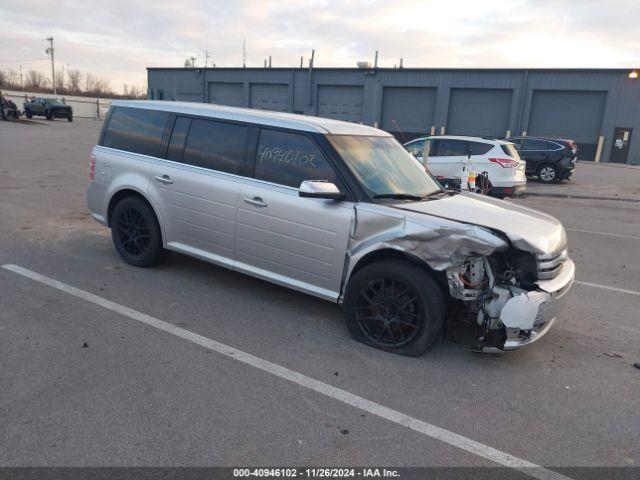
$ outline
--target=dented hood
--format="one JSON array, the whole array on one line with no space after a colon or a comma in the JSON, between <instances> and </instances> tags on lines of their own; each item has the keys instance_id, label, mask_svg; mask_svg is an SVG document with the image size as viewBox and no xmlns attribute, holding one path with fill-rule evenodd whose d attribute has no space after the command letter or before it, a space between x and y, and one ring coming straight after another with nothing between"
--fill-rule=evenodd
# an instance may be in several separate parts
<instances>
[{"instance_id":1,"label":"dented hood","mask_svg":"<svg viewBox=\"0 0 640 480\"><path fill-rule=\"evenodd\" d=\"M510 202L495 199L481 195L469 193L464 193L437 200L397 204L396 208L419 215L424 214L476 225L503 232L518 249L541 254L552 253L560 249L566 242L566 236L563 226L556 218L536 210L520 206Z\"/></svg>"}]
</instances>

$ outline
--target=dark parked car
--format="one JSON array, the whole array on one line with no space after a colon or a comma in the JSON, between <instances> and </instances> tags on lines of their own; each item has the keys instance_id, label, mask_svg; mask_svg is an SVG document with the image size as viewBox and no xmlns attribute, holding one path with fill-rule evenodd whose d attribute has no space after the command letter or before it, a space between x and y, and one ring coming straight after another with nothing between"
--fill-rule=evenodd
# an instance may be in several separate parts
<instances>
[{"instance_id":1,"label":"dark parked car","mask_svg":"<svg viewBox=\"0 0 640 480\"><path fill-rule=\"evenodd\" d=\"M49 121L53 118L67 118L68 122L73 122L73 112L71 107L57 99L47 98L34 98L27 102L24 103L24 111L27 118L31 118L34 116L45 116Z\"/></svg>"},{"instance_id":2,"label":"dark parked car","mask_svg":"<svg viewBox=\"0 0 640 480\"><path fill-rule=\"evenodd\" d=\"M0 116L3 120L7 120L11 118L18 119L19 116L19 112L15 103L4 96L0 93Z\"/></svg>"},{"instance_id":3,"label":"dark parked car","mask_svg":"<svg viewBox=\"0 0 640 480\"><path fill-rule=\"evenodd\" d=\"M577 160L577 153L578 149L576 143L572 140L536 137L511 137L506 140L514 143L516 148L519 152L520 158L526 161L526 171L527 175L537 176L540 181L545 183L549 183L567 179L573 174Z\"/></svg>"}]
</instances>

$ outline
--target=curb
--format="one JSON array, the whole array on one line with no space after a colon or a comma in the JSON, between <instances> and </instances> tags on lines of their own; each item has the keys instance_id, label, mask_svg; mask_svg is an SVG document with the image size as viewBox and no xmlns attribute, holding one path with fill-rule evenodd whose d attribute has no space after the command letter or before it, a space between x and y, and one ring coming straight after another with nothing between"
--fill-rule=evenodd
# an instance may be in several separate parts
<instances>
[{"instance_id":1,"label":"curb","mask_svg":"<svg viewBox=\"0 0 640 480\"><path fill-rule=\"evenodd\" d=\"M596 163L592 161L582 161L578 160L578 164L583 165L589 165L597 168L598 167L624 168L634 170L640 170L640 165L636 164L627 164L607 162L600 162Z\"/></svg>"},{"instance_id":2,"label":"curb","mask_svg":"<svg viewBox=\"0 0 640 480\"><path fill-rule=\"evenodd\" d=\"M529 196L534 197L564 198L569 199L595 200L608 201L614 201L634 203L640 203L640 199L625 198L617 197L608 197L594 196L582 195L564 194L546 193L526 192L522 195L523 199Z\"/></svg>"}]
</instances>

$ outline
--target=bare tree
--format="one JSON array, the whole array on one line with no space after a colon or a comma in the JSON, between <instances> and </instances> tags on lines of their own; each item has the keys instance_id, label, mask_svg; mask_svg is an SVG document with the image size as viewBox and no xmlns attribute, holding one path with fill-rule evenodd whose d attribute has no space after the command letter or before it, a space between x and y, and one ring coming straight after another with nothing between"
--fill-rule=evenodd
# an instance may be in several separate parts
<instances>
[{"instance_id":1,"label":"bare tree","mask_svg":"<svg viewBox=\"0 0 640 480\"><path fill-rule=\"evenodd\" d=\"M79 70L69 70L67 74L69 90L73 93L81 93L81 87L80 87L83 75L83 73Z\"/></svg>"},{"instance_id":2,"label":"bare tree","mask_svg":"<svg viewBox=\"0 0 640 480\"><path fill-rule=\"evenodd\" d=\"M12 86L19 86L19 74L14 70L10 69L7 74L7 84L11 85Z\"/></svg>"},{"instance_id":3,"label":"bare tree","mask_svg":"<svg viewBox=\"0 0 640 480\"><path fill-rule=\"evenodd\" d=\"M86 72L85 77L85 86L84 91L88 93L92 93L95 89L95 85L96 79L94 75Z\"/></svg>"},{"instance_id":4,"label":"bare tree","mask_svg":"<svg viewBox=\"0 0 640 480\"><path fill-rule=\"evenodd\" d=\"M97 77L95 81L95 92L97 95L101 95L110 94L111 92L109 81L103 78Z\"/></svg>"},{"instance_id":5,"label":"bare tree","mask_svg":"<svg viewBox=\"0 0 640 480\"><path fill-rule=\"evenodd\" d=\"M146 94L142 86L137 86L139 87L133 86L128 86L127 84L123 84L124 97L130 99L142 99L146 98Z\"/></svg>"},{"instance_id":6,"label":"bare tree","mask_svg":"<svg viewBox=\"0 0 640 480\"><path fill-rule=\"evenodd\" d=\"M184 65L185 68L195 68L195 65L196 57L190 57L185 60Z\"/></svg>"},{"instance_id":7,"label":"bare tree","mask_svg":"<svg viewBox=\"0 0 640 480\"><path fill-rule=\"evenodd\" d=\"M0 85L5 87L9 85L8 76L4 71L0 70Z\"/></svg>"},{"instance_id":8,"label":"bare tree","mask_svg":"<svg viewBox=\"0 0 640 480\"><path fill-rule=\"evenodd\" d=\"M25 87L28 88L38 90L45 88L49 83L48 79L40 72L33 70L29 70L26 75Z\"/></svg>"}]
</instances>

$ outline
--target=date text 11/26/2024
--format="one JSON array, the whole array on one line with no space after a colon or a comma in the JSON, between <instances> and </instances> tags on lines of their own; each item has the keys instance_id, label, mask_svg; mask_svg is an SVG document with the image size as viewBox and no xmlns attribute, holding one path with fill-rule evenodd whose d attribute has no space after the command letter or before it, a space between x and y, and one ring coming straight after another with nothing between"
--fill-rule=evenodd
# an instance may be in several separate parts
<instances>
[{"instance_id":1,"label":"date text 11/26/2024","mask_svg":"<svg viewBox=\"0 0 640 480\"><path fill-rule=\"evenodd\" d=\"M400 474L398 470L386 468L370 468L365 467L361 468L238 468L233 470L233 478L251 477L268 478L375 478L399 478Z\"/></svg>"}]
</instances>

